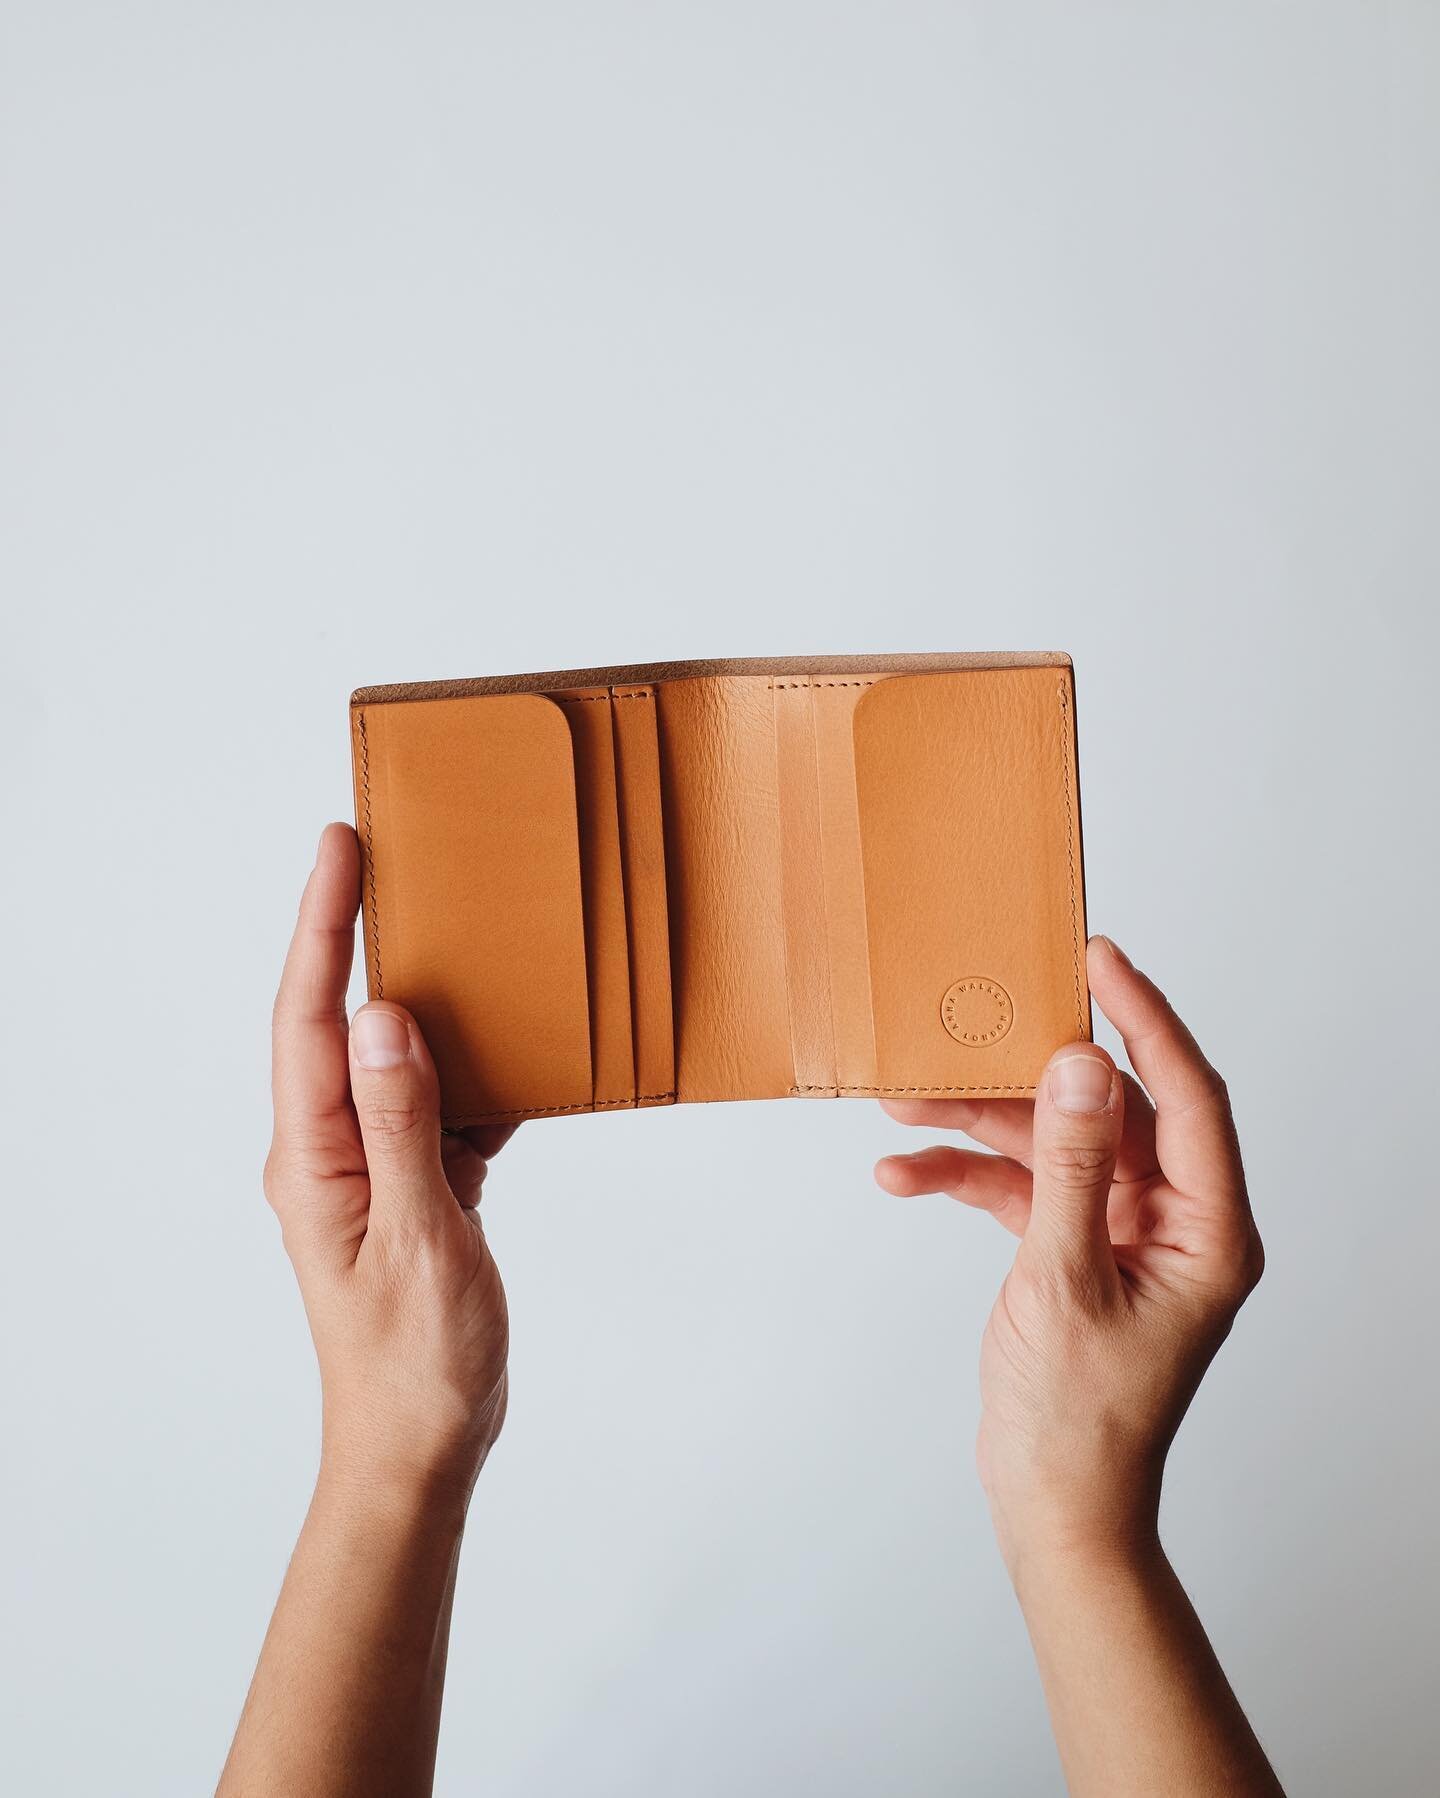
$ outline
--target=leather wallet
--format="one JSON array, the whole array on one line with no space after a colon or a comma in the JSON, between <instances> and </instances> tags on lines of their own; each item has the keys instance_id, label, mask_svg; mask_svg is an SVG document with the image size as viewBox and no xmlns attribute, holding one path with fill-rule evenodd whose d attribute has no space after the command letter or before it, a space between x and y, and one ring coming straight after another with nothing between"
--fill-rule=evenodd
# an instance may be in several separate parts
<instances>
[{"instance_id":1,"label":"leather wallet","mask_svg":"<svg viewBox=\"0 0 1440 1798\"><path fill-rule=\"evenodd\" d=\"M356 814L362 850L363 929L369 996L403 1003L418 1019L438 1067L445 1126L696 1101L843 1095L1015 1095L1029 1093L1052 1050L1090 1032L1073 679L1068 656L1026 653L913 655L676 663L360 688L350 701Z\"/></svg>"}]
</instances>

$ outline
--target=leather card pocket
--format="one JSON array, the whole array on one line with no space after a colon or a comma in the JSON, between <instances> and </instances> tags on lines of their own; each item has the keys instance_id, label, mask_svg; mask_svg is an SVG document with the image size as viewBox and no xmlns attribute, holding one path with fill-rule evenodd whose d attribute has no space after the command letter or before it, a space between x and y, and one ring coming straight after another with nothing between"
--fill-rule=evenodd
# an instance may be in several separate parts
<instances>
[{"instance_id":1,"label":"leather card pocket","mask_svg":"<svg viewBox=\"0 0 1440 1798\"><path fill-rule=\"evenodd\" d=\"M593 1097L576 787L570 728L559 705L537 694L514 694L358 706L353 713L357 810L362 844L367 966L371 996L400 1002L416 1015L439 1070L443 1119L449 1126L525 1114L589 1110Z\"/></svg>"},{"instance_id":2,"label":"leather card pocket","mask_svg":"<svg viewBox=\"0 0 1440 1798\"><path fill-rule=\"evenodd\" d=\"M854 713L855 770L875 1034L877 1091L938 1094L1029 1092L1053 1049L1090 1031L1083 967L1084 929L1071 689L1068 669L1038 667L890 676L863 694Z\"/></svg>"},{"instance_id":3,"label":"leather card pocket","mask_svg":"<svg viewBox=\"0 0 1440 1798\"><path fill-rule=\"evenodd\" d=\"M664 834L656 696L653 686L623 686L612 689L611 711L628 945L636 1105L671 1103L675 1097L675 1055Z\"/></svg>"},{"instance_id":4,"label":"leather card pocket","mask_svg":"<svg viewBox=\"0 0 1440 1798\"><path fill-rule=\"evenodd\" d=\"M575 762L593 1077L593 1103L598 1110L634 1104L636 1088L631 1010L631 980L611 693L607 687L558 692L552 697L563 708L571 731Z\"/></svg>"},{"instance_id":5,"label":"leather card pocket","mask_svg":"<svg viewBox=\"0 0 1440 1798\"><path fill-rule=\"evenodd\" d=\"M794 1083L787 991L773 696L767 676L681 678L657 686L674 996L676 1083L681 1102L783 1096Z\"/></svg>"},{"instance_id":6,"label":"leather card pocket","mask_svg":"<svg viewBox=\"0 0 1440 1798\"><path fill-rule=\"evenodd\" d=\"M868 949L854 766L853 721L857 703L880 676L858 673L846 676L790 676L773 680L788 983L795 1093L830 1096L873 1088L875 1059Z\"/></svg>"}]
</instances>

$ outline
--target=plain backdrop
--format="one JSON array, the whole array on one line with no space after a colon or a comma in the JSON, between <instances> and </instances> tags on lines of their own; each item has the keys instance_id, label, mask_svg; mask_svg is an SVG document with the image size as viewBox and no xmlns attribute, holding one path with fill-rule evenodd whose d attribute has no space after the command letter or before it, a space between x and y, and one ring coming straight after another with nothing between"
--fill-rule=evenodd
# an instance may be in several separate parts
<instances>
[{"instance_id":1,"label":"plain backdrop","mask_svg":"<svg viewBox=\"0 0 1440 1798\"><path fill-rule=\"evenodd\" d=\"M1295 1793L1406 1795L1434 1789L1437 1718L1435 691L1440 534L1440 9L1432 4L545 4L0 4L0 501L3 505L3 1315L5 1370L0 1786L16 1794L194 1795L215 1781L315 1470L318 1391L301 1306L259 1183L268 1137L268 1007L319 827L350 810L346 698L358 683L664 658L974 648L1065 648L1077 661L1090 918L1158 976L1231 1083L1270 1267L1179 1437L1166 1490L1165 1537L1256 1726ZM875 1156L923 1140L852 1101L674 1109L527 1124L495 1167L485 1209L514 1312L511 1418L478 1490L462 1569L437 1782L442 1795L1055 1794L1062 1786L1033 1666L973 1472L977 1341L1012 1248L995 1225L944 1200L892 1201L871 1184Z\"/></svg>"}]
</instances>

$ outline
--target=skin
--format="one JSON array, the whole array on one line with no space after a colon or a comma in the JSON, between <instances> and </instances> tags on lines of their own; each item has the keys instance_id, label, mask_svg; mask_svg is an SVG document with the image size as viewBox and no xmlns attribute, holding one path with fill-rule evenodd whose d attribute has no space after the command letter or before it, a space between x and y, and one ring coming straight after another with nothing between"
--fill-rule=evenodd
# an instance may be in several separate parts
<instances>
[{"instance_id":1,"label":"skin","mask_svg":"<svg viewBox=\"0 0 1440 1798\"><path fill-rule=\"evenodd\" d=\"M1157 1509L1166 1450L1200 1378L1262 1268L1224 1088L1154 986L1102 937L1090 944L1091 991L1121 1033L1144 1089L1089 1043L1057 1051L1034 1102L897 1102L886 1107L901 1123L963 1130L998 1156L944 1145L882 1160L876 1178L894 1195L944 1192L989 1211L1022 1239L984 1337L979 1462L1000 1543L1031 1633L1070 1790L1079 1795L1273 1793L1280 1790L1158 1542ZM220 1797L303 1792L310 1798L431 1792L453 1595L468 1499L505 1416L508 1331L503 1289L476 1210L487 1165L508 1129L440 1136L435 1070L414 1020L397 1005L372 1001L345 1024L361 870L354 831L327 826L307 885L274 1011L274 1137L264 1182L298 1278L319 1361L323 1398L321 1470L218 1789Z\"/></svg>"},{"instance_id":2,"label":"skin","mask_svg":"<svg viewBox=\"0 0 1440 1798\"><path fill-rule=\"evenodd\" d=\"M441 1140L435 1070L414 1021L397 1005L363 1006L348 1030L344 1011L359 894L359 846L350 828L331 824L323 834L284 970L273 1018L274 1135L264 1185L297 1275L319 1360L323 1395L322 1466L218 1791L225 1796L304 1793L309 1798L420 1794L431 1791L456 1570L470 1493L505 1417L508 1328L503 1288L476 1212L487 1163L510 1132L492 1129Z\"/></svg>"},{"instance_id":3,"label":"skin","mask_svg":"<svg viewBox=\"0 0 1440 1798\"><path fill-rule=\"evenodd\" d=\"M887 1102L889 1114L904 1124L959 1129L998 1155L943 1145L882 1159L875 1176L894 1195L942 1192L990 1213L1021 1240L982 1340L978 1462L999 1542L1030 1631L1070 1792L1080 1798L1278 1793L1281 1789L1159 1544L1158 1511L1165 1457L1190 1399L1264 1267L1225 1086L1158 989L1105 937L1088 944L1091 994L1121 1035L1141 1086L1091 1043L1069 1044L1050 1060L1035 1100Z\"/></svg>"}]
</instances>

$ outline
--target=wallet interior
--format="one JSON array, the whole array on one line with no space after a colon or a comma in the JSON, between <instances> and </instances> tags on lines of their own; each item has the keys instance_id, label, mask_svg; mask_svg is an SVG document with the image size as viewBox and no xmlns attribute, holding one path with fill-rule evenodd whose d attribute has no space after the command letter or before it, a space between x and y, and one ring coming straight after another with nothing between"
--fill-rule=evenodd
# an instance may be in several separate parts
<instances>
[{"instance_id":1,"label":"wallet interior","mask_svg":"<svg viewBox=\"0 0 1440 1798\"><path fill-rule=\"evenodd\" d=\"M1056 1044L1089 1033L1072 674L1067 657L939 656L671 665L361 689L351 701L369 991L413 1010L438 1062L446 1124L693 1101L763 1097L1027 1092Z\"/></svg>"}]
</instances>

